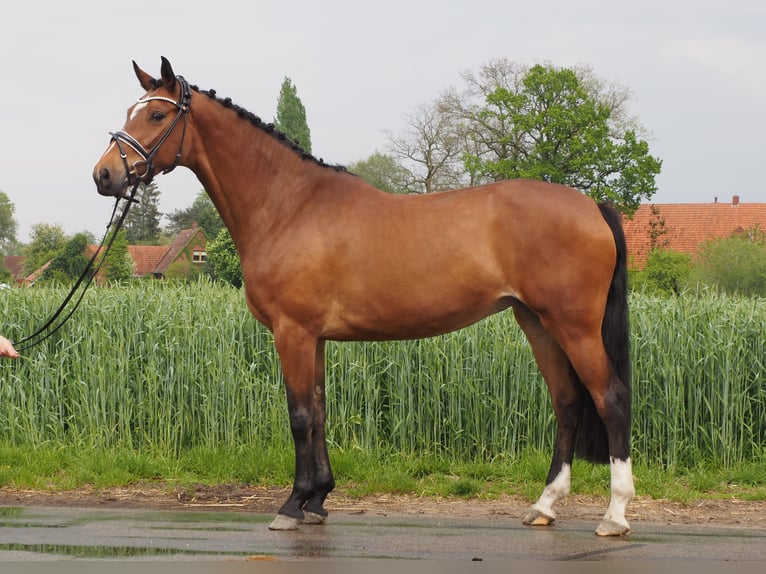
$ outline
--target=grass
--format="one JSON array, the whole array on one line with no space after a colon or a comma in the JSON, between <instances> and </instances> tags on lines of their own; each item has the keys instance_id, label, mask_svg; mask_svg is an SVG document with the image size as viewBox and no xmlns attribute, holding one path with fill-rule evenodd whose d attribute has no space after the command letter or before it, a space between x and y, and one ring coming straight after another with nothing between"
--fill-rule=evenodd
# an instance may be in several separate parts
<instances>
[{"instance_id":1,"label":"grass","mask_svg":"<svg viewBox=\"0 0 766 574\"><path fill-rule=\"evenodd\" d=\"M247 484L255 486L290 486L292 482L292 451L264 453L245 448L231 450L198 448L175 458L158 453L139 453L131 449L109 449L90 451L69 447L44 446L32 451L21 447L0 445L0 486L13 489L48 491L65 491L83 487L99 489L138 486L151 483L175 492L192 489L197 485L216 486L230 484ZM548 453L527 452L515 460L500 460L490 463L455 461L433 456L409 456L393 452L383 457L360 451L334 451L331 457L338 487L347 495L359 497L387 493L423 496L492 499L505 495L514 495L531 502L537 498L543 489L549 463ZM638 495L684 503L700 499L738 499L754 501L766 501L766 477L763 463L754 462L730 470L714 469L704 466L683 471L675 471L639 464L633 467ZM606 497L609 491L609 467L574 461L572 491L576 495Z\"/></svg>"}]
</instances>

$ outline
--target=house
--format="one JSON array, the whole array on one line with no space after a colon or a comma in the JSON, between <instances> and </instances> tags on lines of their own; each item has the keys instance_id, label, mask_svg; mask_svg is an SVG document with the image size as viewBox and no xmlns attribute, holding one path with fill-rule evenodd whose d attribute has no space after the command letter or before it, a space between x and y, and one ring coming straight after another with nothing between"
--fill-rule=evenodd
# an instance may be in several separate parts
<instances>
[{"instance_id":1,"label":"house","mask_svg":"<svg viewBox=\"0 0 766 574\"><path fill-rule=\"evenodd\" d=\"M49 261L29 275L25 275L24 270L24 263L25 257L21 256L6 256L4 262L6 268L10 271L13 285L21 287L22 286L28 286L34 283L47 269L50 265L52 261Z\"/></svg>"},{"instance_id":2,"label":"house","mask_svg":"<svg viewBox=\"0 0 766 574\"><path fill-rule=\"evenodd\" d=\"M128 245L128 251L134 263L134 277L152 277L160 279L187 276L196 269L200 269L207 259L206 248L206 237L203 229L195 223L191 229L184 230L178 233L168 246L148 246Z\"/></svg>"},{"instance_id":3,"label":"house","mask_svg":"<svg viewBox=\"0 0 766 574\"><path fill-rule=\"evenodd\" d=\"M719 202L717 198L711 203L659 204L642 204L635 213L632 219L624 218L623 222L628 252L628 263L631 268L642 269L646 262L647 257L653 248L665 248L693 255L700 244L710 239L727 238L757 226L766 231L766 203L741 203L738 195L734 195L730 203Z\"/></svg>"},{"instance_id":4,"label":"house","mask_svg":"<svg viewBox=\"0 0 766 574\"><path fill-rule=\"evenodd\" d=\"M128 245L128 252L134 264L133 277L151 277L159 279L183 277L198 272L207 260L206 247L206 236L203 229L194 224L191 229L184 230L178 233L168 245L158 246ZM10 256L5 258L5 265L11 272L16 286L27 286L32 284L45 270L50 265L50 261L29 276L23 276L24 257L18 256ZM90 260L98 246L90 244L85 250L85 256Z\"/></svg>"}]
</instances>

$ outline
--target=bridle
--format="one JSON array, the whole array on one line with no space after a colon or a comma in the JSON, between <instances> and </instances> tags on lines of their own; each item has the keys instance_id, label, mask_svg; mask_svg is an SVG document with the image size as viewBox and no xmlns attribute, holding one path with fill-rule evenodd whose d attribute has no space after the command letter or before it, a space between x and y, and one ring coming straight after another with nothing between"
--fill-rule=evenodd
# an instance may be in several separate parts
<instances>
[{"instance_id":1,"label":"bridle","mask_svg":"<svg viewBox=\"0 0 766 574\"><path fill-rule=\"evenodd\" d=\"M164 97L155 96L138 99L138 104L154 101L164 101L175 105L178 111L172 122L148 153L143 145L125 131L110 132L111 137L117 146L128 178L132 175L134 179L132 189L126 194L117 198L105 236L63 302L43 326L30 335L16 342L15 345L18 350L24 350L40 343L49 337L64 325L78 307L91 283L102 266L118 232L125 220L131 203L136 202L135 196L140 183L150 183L155 171L153 161L162 146L170 136L183 116L183 129L178 151L173 164L161 173L168 173L179 165L183 148L191 100L191 90L187 81L181 76L175 76L181 88L181 96L179 101ZM134 162L132 168L128 162L124 144L134 150L142 159ZM121 198L128 201L115 223L115 218ZM68 305L73 299L75 304L57 324L56 320L65 312ZM144 166L144 171L140 175L138 166ZM79 297L73 298L80 289ZM100 263L95 263L100 256Z\"/></svg>"},{"instance_id":2,"label":"bridle","mask_svg":"<svg viewBox=\"0 0 766 574\"><path fill-rule=\"evenodd\" d=\"M178 110L174 119L163 134L149 151L135 138L125 131L109 132L112 140L117 146L128 177L133 176L135 180L135 187L140 182L149 183L155 174L155 169L153 161L162 146L170 136L183 116L183 129L180 143L175 159L171 166L163 170L163 174L169 173L179 165L181 157L188 121L191 99L191 90L187 81L181 76L175 76L181 88L180 100L175 100L166 97L158 96L139 98L136 103L143 104L152 101L163 101L173 104ZM126 151L123 144L134 150L142 158L129 166ZM139 173L139 166L143 166L143 173Z\"/></svg>"}]
</instances>

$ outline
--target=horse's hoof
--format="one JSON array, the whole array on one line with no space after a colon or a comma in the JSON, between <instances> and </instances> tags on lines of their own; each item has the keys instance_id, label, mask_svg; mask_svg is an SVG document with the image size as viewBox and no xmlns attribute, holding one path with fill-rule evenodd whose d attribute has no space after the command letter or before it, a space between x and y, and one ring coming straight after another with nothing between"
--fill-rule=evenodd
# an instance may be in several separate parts
<instances>
[{"instance_id":1,"label":"horse's hoof","mask_svg":"<svg viewBox=\"0 0 766 574\"><path fill-rule=\"evenodd\" d=\"M547 526L551 524L555 521L555 517L544 514L537 510L533 508L524 518L522 521L524 525L533 526Z\"/></svg>"},{"instance_id":2,"label":"horse's hoof","mask_svg":"<svg viewBox=\"0 0 766 574\"><path fill-rule=\"evenodd\" d=\"M304 517L303 524L315 525L324 524L328 516L323 516L319 514L312 512L304 510Z\"/></svg>"},{"instance_id":3,"label":"horse's hoof","mask_svg":"<svg viewBox=\"0 0 766 574\"><path fill-rule=\"evenodd\" d=\"M623 536L629 533L631 529L627 523L622 524L610 519L604 519L595 531L596 535L604 537L609 536Z\"/></svg>"},{"instance_id":4,"label":"horse's hoof","mask_svg":"<svg viewBox=\"0 0 766 574\"><path fill-rule=\"evenodd\" d=\"M269 526L269 530L281 531L285 531L294 530L298 529L300 525L303 521L299 519L294 518L280 514L278 514L274 519Z\"/></svg>"}]
</instances>

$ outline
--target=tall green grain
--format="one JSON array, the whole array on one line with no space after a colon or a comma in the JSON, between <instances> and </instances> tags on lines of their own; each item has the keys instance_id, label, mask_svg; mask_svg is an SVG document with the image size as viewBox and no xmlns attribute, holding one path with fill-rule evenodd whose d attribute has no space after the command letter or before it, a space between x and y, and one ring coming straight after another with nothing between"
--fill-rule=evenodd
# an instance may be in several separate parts
<instances>
[{"instance_id":1,"label":"tall green grain","mask_svg":"<svg viewBox=\"0 0 766 574\"><path fill-rule=\"evenodd\" d=\"M93 288L69 324L41 345L25 352L21 361L0 361L0 442L18 445L54 444L109 448L116 446L174 454L198 448L235 448L250 444L266 451L292 449L281 373L271 334L248 314L241 291L203 281L192 283L141 282L127 287ZM550 452L556 430L549 395L524 338L510 313L502 313L461 331L425 340L377 343L327 343L328 438L335 449L360 449L374 453L437 454L458 459L483 460L511 457L530 450ZM763 458L766 451L766 313L764 301L702 292L667 298L636 294L631 300L634 420L633 433L634 457L651 464L682 468L706 461L724 466ZM0 307L5 321L0 331L15 340L34 330L63 299L66 289L36 288L0 291Z\"/></svg>"}]
</instances>

